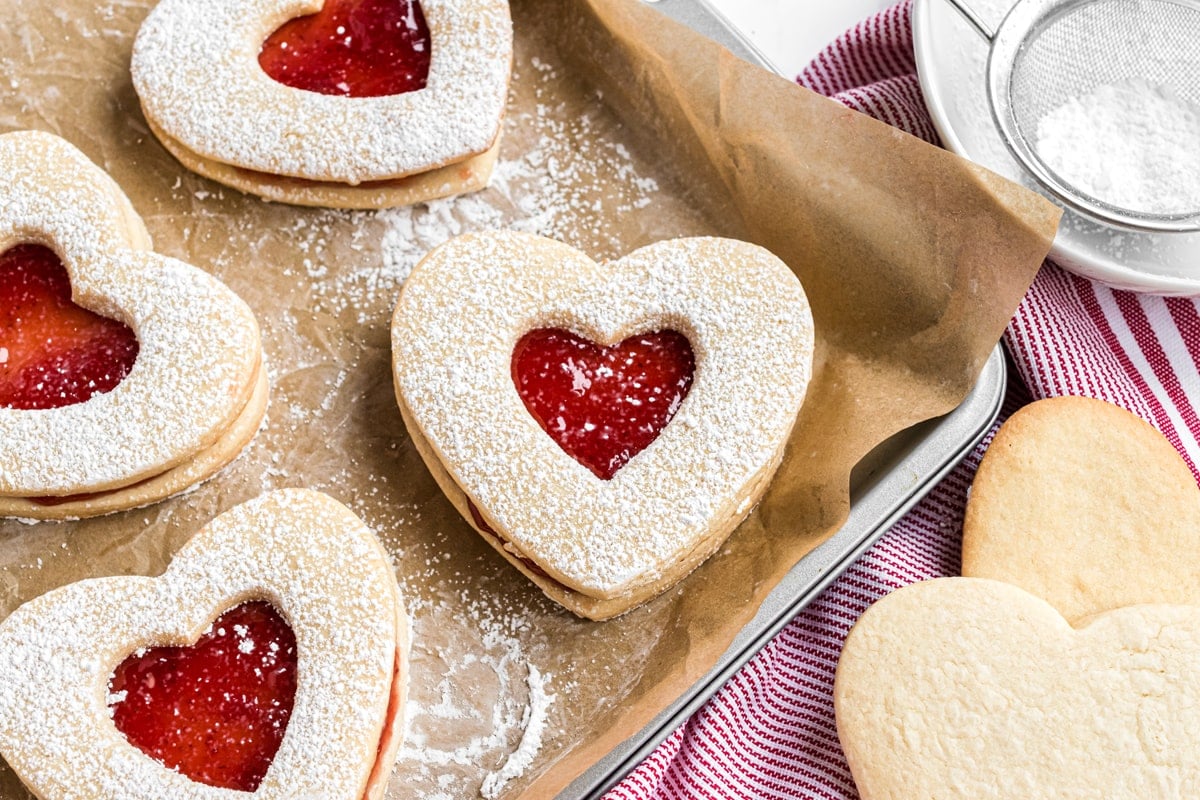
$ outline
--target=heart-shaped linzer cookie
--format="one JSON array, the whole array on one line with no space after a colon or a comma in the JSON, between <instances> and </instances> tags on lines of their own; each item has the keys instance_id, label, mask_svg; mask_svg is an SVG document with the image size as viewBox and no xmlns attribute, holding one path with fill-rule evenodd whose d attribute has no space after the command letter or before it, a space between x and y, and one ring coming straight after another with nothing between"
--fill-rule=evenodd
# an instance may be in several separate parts
<instances>
[{"instance_id":1,"label":"heart-shaped linzer cookie","mask_svg":"<svg viewBox=\"0 0 1200 800\"><path fill-rule=\"evenodd\" d=\"M324 494L287 489L260 497L218 517L181 549L163 576L97 578L65 586L20 606L0 628L0 753L37 796L52 800L74 797L198 800L226 798L357 800L381 797L400 740L407 673L408 626L391 567L377 540L351 512Z\"/></svg>"},{"instance_id":2,"label":"heart-shaped linzer cookie","mask_svg":"<svg viewBox=\"0 0 1200 800\"><path fill-rule=\"evenodd\" d=\"M1006 583L968 578L947 578L902 588L871 606L851 631L839 662L834 693L839 735L862 800L925 800L935 798L1185 798L1200 796L1200 748L1195 747L1200 725L1200 607L1145 605L1104 612L1075 630L1046 602Z\"/></svg>"},{"instance_id":3,"label":"heart-shaped linzer cookie","mask_svg":"<svg viewBox=\"0 0 1200 800\"><path fill-rule=\"evenodd\" d=\"M657 243L604 266L562 243L513 232L462 236L433 251L414 269L401 294L391 328L397 398L413 441L450 500L489 542L557 602L584 616L601 619L623 613L672 585L709 556L754 506L778 465L810 378L813 350L812 318L802 287L785 265L759 246L704 237Z\"/></svg>"},{"instance_id":4,"label":"heart-shaped linzer cookie","mask_svg":"<svg viewBox=\"0 0 1200 800\"><path fill-rule=\"evenodd\" d=\"M511 18L506 0L430 0L384 3L373 0L330 0L328 10L323 0L163 0L153 9L138 33L132 60L133 82L150 126L167 149L189 168L223 183L273 199L304 204L367 207L410 203L482 188L490 174L506 101L512 58ZM321 37L315 46L307 39L329 24L336 39ZM380 78L381 72L411 73L411 79Z\"/></svg>"},{"instance_id":5,"label":"heart-shaped linzer cookie","mask_svg":"<svg viewBox=\"0 0 1200 800\"><path fill-rule=\"evenodd\" d=\"M0 190L0 263L7 271L3 295L15 304L0 314L0 390L8 400L0 408L0 515L42 519L87 516L143 505L189 488L229 463L254 435L265 413L267 392L258 327L248 307L223 284L197 268L152 252L144 226L112 180L70 144L47 133L23 132L0 136L0 164L7 178Z\"/></svg>"},{"instance_id":6,"label":"heart-shaped linzer cookie","mask_svg":"<svg viewBox=\"0 0 1200 800\"><path fill-rule=\"evenodd\" d=\"M1161 433L1131 413L1103 401L1079 397L1062 397L1038 401L1020 410L1004 424L987 451L972 485L964 522L963 575L1008 581L1046 600L1068 619L1140 603L1175 603L1200 605L1200 588L1192 555L1200 550L1200 492L1186 463Z\"/></svg>"}]
</instances>

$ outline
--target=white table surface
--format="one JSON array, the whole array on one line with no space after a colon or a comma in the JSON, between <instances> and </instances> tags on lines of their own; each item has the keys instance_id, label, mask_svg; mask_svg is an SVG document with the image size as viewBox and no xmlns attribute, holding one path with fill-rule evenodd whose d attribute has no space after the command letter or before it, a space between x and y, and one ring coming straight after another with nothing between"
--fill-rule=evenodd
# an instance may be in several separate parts
<instances>
[{"instance_id":1,"label":"white table surface","mask_svg":"<svg viewBox=\"0 0 1200 800\"><path fill-rule=\"evenodd\" d=\"M785 75L793 76L799 73L822 48L855 23L893 4L896 0L707 0L710 4L738 28L774 62Z\"/></svg>"}]
</instances>

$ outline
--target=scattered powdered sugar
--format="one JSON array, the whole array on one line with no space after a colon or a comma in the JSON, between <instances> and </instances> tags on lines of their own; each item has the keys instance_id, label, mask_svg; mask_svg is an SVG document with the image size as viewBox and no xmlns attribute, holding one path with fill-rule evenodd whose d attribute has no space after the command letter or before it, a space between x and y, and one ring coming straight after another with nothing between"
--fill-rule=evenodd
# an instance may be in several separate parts
<instances>
[{"instance_id":1,"label":"scattered powdered sugar","mask_svg":"<svg viewBox=\"0 0 1200 800\"><path fill-rule=\"evenodd\" d=\"M1200 110L1168 87L1152 85L1141 79L1102 85L1087 94L1069 100L1039 120L1037 132L1037 154L1072 186L1097 199L1131 211L1161 214L1200 212Z\"/></svg>"},{"instance_id":2,"label":"scattered powdered sugar","mask_svg":"<svg viewBox=\"0 0 1200 800\"><path fill-rule=\"evenodd\" d=\"M540 749L550 707L556 697L545 690L549 680L536 669L535 665L530 664L528 677L529 701L522 723L524 733L517 749L506 760L501 769L488 775L484 780L480 793L489 800L495 800L508 782L515 778L520 777L531 764Z\"/></svg>"},{"instance_id":3,"label":"scattered powdered sugar","mask_svg":"<svg viewBox=\"0 0 1200 800\"><path fill-rule=\"evenodd\" d=\"M389 290L402 284L415 265L427 252L467 229L478 230L501 227L504 221L502 212L486 199L472 194L383 212L380 217L388 223L381 245L383 270L374 274L375 280L372 290L385 287Z\"/></svg>"},{"instance_id":4,"label":"scattered powdered sugar","mask_svg":"<svg viewBox=\"0 0 1200 800\"><path fill-rule=\"evenodd\" d=\"M503 228L547 236L571 243L598 258L615 258L625 253L631 217L653 204L661 188L625 145L609 115L593 107L578 109L564 107L556 99L564 94L556 85L566 78L561 70L536 56L518 60L514 92L528 92L536 102L536 110L515 110L505 120L500 157L486 191L372 213L355 213L356 231L374 223L379 224L380 257L344 263L338 271L325 276L319 240L304 260L309 276L323 278L312 287L320 306L335 313L353 308L360 324L371 324L390 310L409 272L432 249L460 234ZM528 108L533 101L523 97L511 101L515 109Z\"/></svg>"},{"instance_id":5,"label":"scattered powdered sugar","mask_svg":"<svg viewBox=\"0 0 1200 800\"><path fill-rule=\"evenodd\" d=\"M426 678L411 686L405 716L408 727L395 774L407 786L421 786L427 797L458 798L475 787L488 799L497 797L506 784L523 776L542 748L555 696L548 691L551 678L531 662L532 652L521 642L532 634L534 622L527 611L510 609L472 595L457 596L449 603L405 590L404 595L415 598L410 606L414 619L413 672ZM479 785L481 770L491 770Z\"/></svg>"},{"instance_id":6,"label":"scattered powdered sugar","mask_svg":"<svg viewBox=\"0 0 1200 800\"><path fill-rule=\"evenodd\" d=\"M599 258L620 256L626 250L619 222L654 203L660 185L635 160L633 155L608 126L603 113L591 108L577 115L546 103L536 113L516 112L506 119L501 155L486 191L379 212L376 219L384 225L380 261L332 275L316 289L326 306L359 308L359 322L369 322L380 300L392 303L415 264L434 248L463 233L502 228L538 234L570 243ZM557 68L534 56L527 67L538 98L553 93L549 86L562 77Z\"/></svg>"}]
</instances>

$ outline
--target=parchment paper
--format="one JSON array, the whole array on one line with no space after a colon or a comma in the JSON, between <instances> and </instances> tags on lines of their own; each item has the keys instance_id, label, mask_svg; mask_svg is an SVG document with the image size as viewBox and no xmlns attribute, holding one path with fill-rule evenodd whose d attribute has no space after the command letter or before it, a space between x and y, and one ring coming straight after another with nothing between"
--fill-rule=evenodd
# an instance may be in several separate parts
<instances>
[{"instance_id":1,"label":"parchment paper","mask_svg":"<svg viewBox=\"0 0 1200 800\"><path fill-rule=\"evenodd\" d=\"M49 589L84 577L160 572L190 535L219 512L274 487L305 486L329 492L361 514L393 555L415 628L409 734L387 796L439 798L476 797L486 778L489 795L550 797L618 742L635 732L708 669L787 569L842 523L847 511L850 468L893 432L952 409L966 394L1049 247L1058 215L1049 204L977 168L742 62L632 0L515 0L516 69L500 164L491 189L472 197L381 213L345 213L267 204L187 173L160 148L145 126L127 74L132 38L151 1L1 0L0 65L10 89L0 101L0 129L40 128L64 135L112 173L146 221L158 249L215 273L249 302L260 319L273 389L268 424L245 454L220 476L182 498L100 520L31 526L0 521L0 615ZM614 622L584 622L555 607L487 547L443 499L407 438L391 391L387 325L403 279L419 255L454 232L509 225L561 238L603 260L660 238L715 233L750 239L771 248L799 273L813 303L818 333L818 369L786 461L763 503L716 557L666 595ZM0 772L0 797L29 797L7 769ZM515 752L506 786L494 776Z\"/></svg>"}]
</instances>

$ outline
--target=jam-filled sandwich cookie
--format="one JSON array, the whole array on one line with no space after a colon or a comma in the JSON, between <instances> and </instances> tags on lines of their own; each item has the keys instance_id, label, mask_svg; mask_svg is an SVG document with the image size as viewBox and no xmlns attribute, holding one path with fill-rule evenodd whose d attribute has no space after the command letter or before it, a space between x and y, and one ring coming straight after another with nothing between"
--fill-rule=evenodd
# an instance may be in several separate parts
<instances>
[{"instance_id":1,"label":"jam-filled sandwich cookie","mask_svg":"<svg viewBox=\"0 0 1200 800\"><path fill-rule=\"evenodd\" d=\"M599 264L558 241L511 232L461 236L430 252L406 281L391 325L396 394L409 433L448 498L489 543L553 599L579 615L601 620L623 613L672 586L715 551L758 500L778 465L805 395L811 371L814 339L810 309L799 281L779 259L753 244L714 238L680 239L644 247L611 264Z\"/></svg>"},{"instance_id":2,"label":"jam-filled sandwich cookie","mask_svg":"<svg viewBox=\"0 0 1200 800\"><path fill-rule=\"evenodd\" d=\"M265 495L217 517L180 550L165 573L155 578L126 576L86 580L57 589L18 608L0 627L0 753L33 793L44 800L87 797L115 800L215 800L253 797L262 800L377 800L382 794L400 742L407 682L408 622L387 556L371 532L346 507L315 491L287 490Z\"/></svg>"},{"instance_id":3,"label":"jam-filled sandwich cookie","mask_svg":"<svg viewBox=\"0 0 1200 800\"><path fill-rule=\"evenodd\" d=\"M145 505L190 488L228 464L254 436L265 414L268 394L257 323L248 307L222 283L195 267L152 252L145 227L115 183L73 146L47 133L21 132L0 136L0 169L7 177L0 191L0 516L40 519L80 518Z\"/></svg>"},{"instance_id":4,"label":"jam-filled sandwich cookie","mask_svg":"<svg viewBox=\"0 0 1200 800\"><path fill-rule=\"evenodd\" d=\"M512 29L508 0L161 0L144 22L134 45L131 74L148 123L165 147L189 169L232 187L273 200L304 205L367 209L404 205L484 188L495 163L512 62Z\"/></svg>"}]
</instances>

